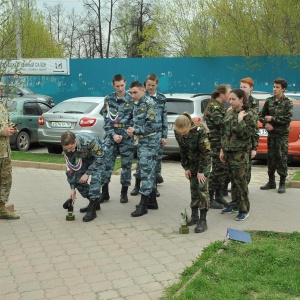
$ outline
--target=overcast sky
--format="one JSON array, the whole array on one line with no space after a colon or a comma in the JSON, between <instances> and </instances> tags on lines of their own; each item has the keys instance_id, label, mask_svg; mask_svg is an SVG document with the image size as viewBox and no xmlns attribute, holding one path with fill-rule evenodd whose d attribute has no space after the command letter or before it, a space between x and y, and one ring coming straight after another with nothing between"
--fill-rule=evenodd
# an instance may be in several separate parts
<instances>
[{"instance_id":1,"label":"overcast sky","mask_svg":"<svg viewBox=\"0 0 300 300\"><path fill-rule=\"evenodd\" d=\"M70 10L73 8L75 8L76 12L78 10L82 10L83 8L83 0L36 0L37 8L42 10L43 8L43 4L45 3L52 6L62 3L63 7L68 10Z\"/></svg>"}]
</instances>

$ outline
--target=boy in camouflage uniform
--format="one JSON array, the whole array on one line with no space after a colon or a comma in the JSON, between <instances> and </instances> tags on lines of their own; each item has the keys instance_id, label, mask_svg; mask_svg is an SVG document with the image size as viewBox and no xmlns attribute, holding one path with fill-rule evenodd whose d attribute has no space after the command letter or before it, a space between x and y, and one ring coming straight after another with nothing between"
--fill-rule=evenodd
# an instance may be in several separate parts
<instances>
[{"instance_id":1,"label":"boy in camouflage uniform","mask_svg":"<svg viewBox=\"0 0 300 300\"><path fill-rule=\"evenodd\" d=\"M244 91L247 98L249 108L253 111L255 118L256 124L256 129L254 134L251 139L252 141L251 146L249 150L249 160L250 158L249 168L247 171L247 178L248 184L250 183L251 179L251 160L256 156L256 152L258 145L259 140L259 136L258 132L259 132L257 121L258 121L259 105L259 101L251 95L251 91L253 90L254 85L254 81L249 77L241 79L240 84L240 88Z\"/></svg>"},{"instance_id":2,"label":"boy in camouflage uniform","mask_svg":"<svg viewBox=\"0 0 300 300\"><path fill-rule=\"evenodd\" d=\"M140 167L141 179L142 184L140 190L141 198L140 202L137 206L135 211L131 213L131 217L138 217L147 213L147 208L158 209L158 205L156 199L156 185L155 170L157 158L157 154L159 150L161 139L161 124L160 115L154 100L144 94L145 88L139 81L133 81L130 86L130 93L134 101L134 126L128 128L127 133L130 137L136 135L138 142L137 148Z\"/></svg>"},{"instance_id":3,"label":"boy in camouflage uniform","mask_svg":"<svg viewBox=\"0 0 300 300\"><path fill-rule=\"evenodd\" d=\"M278 193L285 193L285 182L287 175L288 145L288 138L290 130L290 122L292 121L293 113L293 103L289 98L285 97L284 92L286 89L288 84L285 80L281 78L274 79L273 90L274 96L267 99L259 115L259 120L265 127L268 132L268 152L267 156L269 181L266 185L259 187L262 190L276 189L275 174L275 170L280 176L280 180Z\"/></svg>"},{"instance_id":4,"label":"boy in camouflage uniform","mask_svg":"<svg viewBox=\"0 0 300 300\"><path fill-rule=\"evenodd\" d=\"M145 94L153 99L156 103L159 111L161 115L161 130L162 134L160 147L157 155L156 176L156 183L162 183L163 179L161 175L162 164L163 148L166 144L166 142L168 131L167 109L166 104L166 97L162 94L157 91L158 81L158 76L155 74L149 74L146 79L145 83L146 87L146 91ZM139 190L141 181L140 176L140 169L139 162L137 162L137 166L135 175L136 181L135 186L131 194L133 196L137 195ZM161 196L156 187L156 197Z\"/></svg>"},{"instance_id":5,"label":"boy in camouflage uniform","mask_svg":"<svg viewBox=\"0 0 300 300\"><path fill-rule=\"evenodd\" d=\"M11 121L7 110L3 102L0 100L0 219L19 219L20 217L6 208L5 205L8 200L12 184L12 168L11 159L10 136L17 133L17 129Z\"/></svg>"},{"instance_id":6,"label":"boy in camouflage uniform","mask_svg":"<svg viewBox=\"0 0 300 300\"><path fill-rule=\"evenodd\" d=\"M192 220L186 225L190 226L196 223L195 232L200 233L207 230L207 223L206 218L209 208L209 204L207 188L208 178L211 166L210 151L210 146L204 126L196 126L188 113L184 113L175 120L175 137L180 148L181 164L185 172L185 177L190 181L191 201L190 205L192 210ZM200 220L199 217L198 210L200 210Z\"/></svg>"},{"instance_id":7,"label":"boy in camouflage uniform","mask_svg":"<svg viewBox=\"0 0 300 300\"><path fill-rule=\"evenodd\" d=\"M122 169L120 179L121 187L120 203L128 203L128 195L127 197L128 188L131 184L131 170L134 151L134 142L133 138L127 135L126 130L133 125L133 111L134 103L129 93L125 91L126 83L123 75L118 74L113 77L112 84L116 91L113 93L105 97L104 106L101 111L104 118L104 127L106 134L105 143L107 147L108 151L107 165L103 180L103 184L101 198L101 203L110 199L108 187L117 156L120 155Z\"/></svg>"},{"instance_id":8,"label":"boy in camouflage uniform","mask_svg":"<svg viewBox=\"0 0 300 300\"><path fill-rule=\"evenodd\" d=\"M76 196L76 189L78 190L82 197L86 198L90 201L88 206L79 211L87 213L83 218L83 222L88 222L93 220L97 217L96 210L100 210L100 198L101 178L104 170L106 154L106 147L99 137L93 135L88 133L75 134L72 132L68 131L61 134L61 143L63 147L67 166L67 172L66 170L67 180L71 189L70 199L75 202ZM88 181L91 176L90 183Z\"/></svg>"}]
</instances>

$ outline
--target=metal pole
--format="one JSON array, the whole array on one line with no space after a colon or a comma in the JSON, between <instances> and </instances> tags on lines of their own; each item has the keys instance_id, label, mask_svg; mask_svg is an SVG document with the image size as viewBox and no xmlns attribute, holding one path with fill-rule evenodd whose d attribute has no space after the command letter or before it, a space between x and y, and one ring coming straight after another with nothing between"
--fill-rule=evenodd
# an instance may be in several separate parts
<instances>
[{"instance_id":1,"label":"metal pole","mask_svg":"<svg viewBox=\"0 0 300 300\"><path fill-rule=\"evenodd\" d=\"M22 55L21 48L21 43L20 26L20 18L18 4L18 0L14 0L14 11L16 23L15 27L16 33L16 42L17 54L17 58L20 59Z\"/></svg>"}]
</instances>

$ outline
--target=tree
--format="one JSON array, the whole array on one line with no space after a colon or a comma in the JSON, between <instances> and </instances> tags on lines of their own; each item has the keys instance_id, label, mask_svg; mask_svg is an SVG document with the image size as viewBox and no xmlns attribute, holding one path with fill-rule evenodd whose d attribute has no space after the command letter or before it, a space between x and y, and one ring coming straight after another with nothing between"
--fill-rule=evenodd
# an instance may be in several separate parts
<instances>
[{"instance_id":1,"label":"tree","mask_svg":"<svg viewBox=\"0 0 300 300\"><path fill-rule=\"evenodd\" d=\"M113 35L115 56L122 57L157 57L164 56L166 47L165 42L163 25L161 20L158 6L153 4L153 2L140 0L123 0L118 6L123 8L122 13L116 16L116 22L117 24Z\"/></svg>"}]
</instances>

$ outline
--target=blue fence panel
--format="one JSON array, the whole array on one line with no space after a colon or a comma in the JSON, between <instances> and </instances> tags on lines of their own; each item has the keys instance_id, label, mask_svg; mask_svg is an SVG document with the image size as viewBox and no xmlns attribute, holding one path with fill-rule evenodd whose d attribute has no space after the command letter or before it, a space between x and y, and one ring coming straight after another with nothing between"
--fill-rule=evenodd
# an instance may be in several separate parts
<instances>
[{"instance_id":1,"label":"blue fence panel","mask_svg":"<svg viewBox=\"0 0 300 300\"><path fill-rule=\"evenodd\" d=\"M135 80L143 82L149 73L156 73L159 77L159 91L166 93L195 93L206 92L211 93L214 89L216 85L223 83L229 84L233 87L239 87L240 78L251 77L255 83L254 89L262 91L272 92L273 80L278 77L285 78L289 84L288 91L300 90L300 56L274 56L266 57L222 57L200 58L127 58L105 59L70 59L70 76L25 76L21 79L25 84L36 92L42 94L51 95L57 103L69 98L83 96L104 96L114 91L111 85L112 77L116 74L123 74L127 81L127 88L129 88L130 83Z\"/></svg>"}]
</instances>

